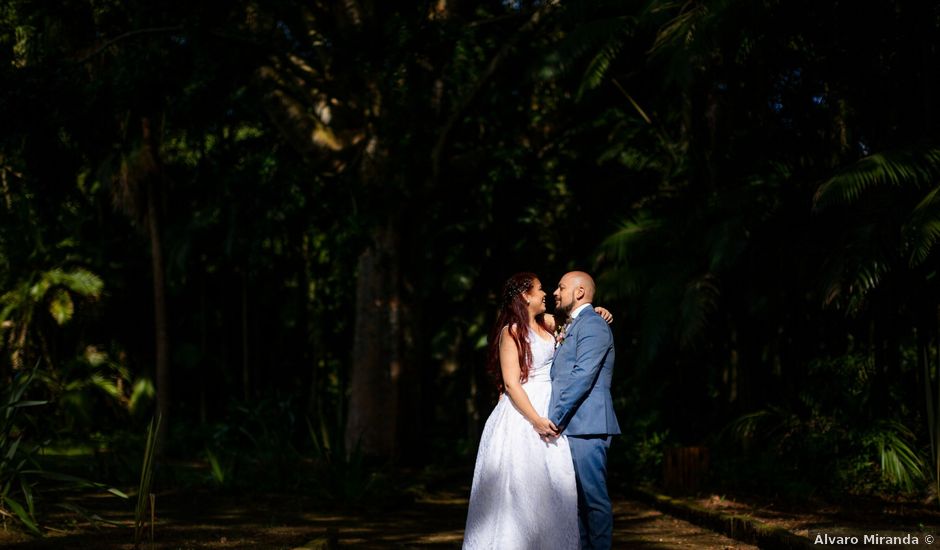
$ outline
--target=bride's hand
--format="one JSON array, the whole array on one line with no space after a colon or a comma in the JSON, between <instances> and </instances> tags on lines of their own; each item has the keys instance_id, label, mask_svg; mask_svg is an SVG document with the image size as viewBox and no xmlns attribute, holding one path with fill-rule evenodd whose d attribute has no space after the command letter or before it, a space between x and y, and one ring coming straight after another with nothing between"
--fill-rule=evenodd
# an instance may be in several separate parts
<instances>
[{"instance_id":1,"label":"bride's hand","mask_svg":"<svg viewBox=\"0 0 940 550\"><path fill-rule=\"evenodd\" d=\"M557 436L557 428L552 421L544 417L539 417L533 424L534 429L542 436Z\"/></svg>"},{"instance_id":2,"label":"bride's hand","mask_svg":"<svg viewBox=\"0 0 940 550\"><path fill-rule=\"evenodd\" d=\"M609 324L612 324L613 320L613 316L611 312L605 308L599 306L594 308L596 313L601 316L601 318Z\"/></svg>"}]
</instances>

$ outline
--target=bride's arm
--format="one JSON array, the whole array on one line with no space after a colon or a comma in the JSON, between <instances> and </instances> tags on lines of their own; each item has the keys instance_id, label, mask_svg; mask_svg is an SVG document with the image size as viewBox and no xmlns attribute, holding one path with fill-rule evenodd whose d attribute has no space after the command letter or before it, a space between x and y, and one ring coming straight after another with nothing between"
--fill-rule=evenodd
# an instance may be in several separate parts
<instances>
[{"instance_id":1,"label":"bride's arm","mask_svg":"<svg viewBox=\"0 0 940 550\"><path fill-rule=\"evenodd\" d=\"M521 383L521 368L519 363L518 348L515 341L511 336L509 327L504 327L501 333L500 340L500 365L505 391L518 409L540 434L550 433L555 430L554 425L546 418L539 416L532 405Z\"/></svg>"},{"instance_id":2,"label":"bride's arm","mask_svg":"<svg viewBox=\"0 0 940 550\"><path fill-rule=\"evenodd\" d=\"M544 313L543 318L550 333L554 333L556 329L557 325L553 314Z\"/></svg>"},{"instance_id":3,"label":"bride's arm","mask_svg":"<svg viewBox=\"0 0 940 550\"><path fill-rule=\"evenodd\" d=\"M613 314L607 309L600 306L593 308L597 314L600 315L603 320L609 324L612 324L613 320ZM546 313L543 317L550 332L555 332L557 325L554 316Z\"/></svg>"}]
</instances>

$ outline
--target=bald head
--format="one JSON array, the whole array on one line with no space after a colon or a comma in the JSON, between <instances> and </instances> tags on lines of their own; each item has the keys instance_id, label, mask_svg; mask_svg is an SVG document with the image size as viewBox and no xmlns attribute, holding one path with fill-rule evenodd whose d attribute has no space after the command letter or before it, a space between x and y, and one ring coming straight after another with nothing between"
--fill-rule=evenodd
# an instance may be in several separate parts
<instances>
[{"instance_id":1,"label":"bald head","mask_svg":"<svg viewBox=\"0 0 940 550\"><path fill-rule=\"evenodd\" d=\"M558 283L558 286L553 294L556 304L556 309L568 315L574 309L584 304L589 303L594 299L596 288L593 278L588 273L581 271L573 271L565 274Z\"/></svg>"},{"instance_id":2,"label":"bald head","mask_svg":"<svg viewBox=\"0 0 940 550\"><path fill-rule=\"evenodd\" d=\"M571 277L572 285L576 288L583 290L584 294L583 303L588 303L593 301L596 289L596 288L593 278L588 273L581 271L573 271L566 274L565 277Z\"/></svg>"}]
</instances>

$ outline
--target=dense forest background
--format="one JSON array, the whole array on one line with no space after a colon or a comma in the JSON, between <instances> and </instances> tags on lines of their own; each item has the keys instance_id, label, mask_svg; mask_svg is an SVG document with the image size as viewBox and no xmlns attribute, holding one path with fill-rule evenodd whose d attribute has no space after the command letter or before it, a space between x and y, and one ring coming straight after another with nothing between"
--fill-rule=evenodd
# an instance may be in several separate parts
<instances>
[{"instance_id":1,"label":"dense forest background","mask_svg":"<svg viewBox=\"0 0 940 550\"><path fill-rule=\"evenodd\" d=\"M37 482L19 462L88 457L87 477L111 483L136 479L148 421L160 414L160 460L206 460L218 484L331 485L331 498L352 498L377 489L384 469L472 464L479 431L497 397L482 368L499 287L514 271L535 271L549 290L569 268L589 269L600 281L598 302L612 310L618 355L614 395L624 434L612 447L612 475L623 485L660 481L663 455L670 447L709 447L712 484L788 495L903 494L936 499L940 475L940 308L938 92L940 88L940 6L926 1L536 1L148 2L11 0L0 5L0 379L4 389L0 471L5 507L14 512ZM156 483L180 482L158 470Z\"/></svg>"}]
</instances>

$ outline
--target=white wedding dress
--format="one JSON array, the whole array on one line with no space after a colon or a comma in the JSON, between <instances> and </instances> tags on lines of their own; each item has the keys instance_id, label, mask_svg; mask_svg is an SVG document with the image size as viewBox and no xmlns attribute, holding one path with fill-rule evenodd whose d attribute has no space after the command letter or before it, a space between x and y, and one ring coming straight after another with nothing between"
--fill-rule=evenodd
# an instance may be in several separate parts
<instances>
[{"instance_id":1,"label":"white wedding dress","mask_svg":"<svg viewBox=\"0 0 940 550\"><path fill-rule=\"evenodd\" d=\"M538 549L579 549L576 482L567 436L562 436L546 444L505 393L487 420L482 434L474 471L463 549L533 550ZM554 351L554 342L541 339L530 327L529 334L533 361L528 380L522 385L537 413L546 416L551 394L550 370Z\"/></svg>"}]
</instances>

